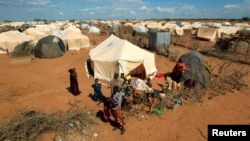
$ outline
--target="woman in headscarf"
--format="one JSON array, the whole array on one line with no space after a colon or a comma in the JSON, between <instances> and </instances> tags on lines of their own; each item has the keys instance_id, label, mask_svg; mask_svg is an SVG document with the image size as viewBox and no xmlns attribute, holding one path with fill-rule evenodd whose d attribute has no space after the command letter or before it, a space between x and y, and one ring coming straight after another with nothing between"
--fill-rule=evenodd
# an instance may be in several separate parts
<instances>
[{"instance_id":1,"label":"woman in headscarf","mask_svg":"<svg viewBox=\"0 0 250 141\"><path fill-rule=\"evenodd\" d=\"M69 68L70 78L70 87L71 91L75 97L76 96L79 95L81 92L79 89L77 77L76 69L75 68L71 68L70 70Z\"/></svg>"}]
</instances>

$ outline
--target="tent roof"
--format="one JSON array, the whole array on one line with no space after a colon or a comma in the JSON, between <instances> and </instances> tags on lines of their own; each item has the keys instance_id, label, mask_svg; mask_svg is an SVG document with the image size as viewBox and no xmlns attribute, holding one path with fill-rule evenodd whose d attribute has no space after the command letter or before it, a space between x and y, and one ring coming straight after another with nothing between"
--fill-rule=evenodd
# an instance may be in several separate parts
<instances>
[{"instance_id":1,"label":"tent roof","mask_svg":"<svg viewBox=\"0 0 250 141\"><path fill-rule=\"evenodd\" d=\"M94 64L94 73L95 77L106 80L110 80L115 72L119 71L119 73L125 73L125 75L129 73L135 69L139 69L138 67L142 65L143 65L143 69L145 70L145 77L154 77L154 76L157 71L155 64L155 58L154 54L139 47L131 43L126 40L123 40L119 38L114 35L111 35L111 36L94 48L90 50L89 55L91 60L93 60Z\"/></svg>"},{"instance_id":2,"label":"tent roof","mask_svg":"<svg viewBox=\"0 0 250 141\"><path fill-rule=\"evenodd\" d=\"M108 62L112 62L118 60L123 60L135 62L142 62L144 59L149 57L150 56L154 58L154 54L142 49L131 43L126 40L119 39L119 38L113 35L112 34L109 38L100 44L95 48L91 50L89 54L90 54L92 60L98 60L102 61L104 60Z\"/></svg>"}]
</instances>

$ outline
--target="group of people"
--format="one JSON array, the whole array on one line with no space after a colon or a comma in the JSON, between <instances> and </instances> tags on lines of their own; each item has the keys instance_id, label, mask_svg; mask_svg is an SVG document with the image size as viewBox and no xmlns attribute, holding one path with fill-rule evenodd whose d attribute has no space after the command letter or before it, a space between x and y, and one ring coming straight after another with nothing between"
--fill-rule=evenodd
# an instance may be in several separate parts
<instances>
[{"instance_id":1,"label":"group of people","mask_svg":"<svg viewBox=\"0 0 250 141\"><path fill-rule=\"evenodd\" d=\"M127 101L135 91L134 92L134 88L131 83L131 77L130 75L126 75L126 77L123 72L119 77L119 74L117 72L114 76L114 78L110 81L111 95L110 97L106 98L106 100L104 102L104 116L106 120L110 120L110 118L112 115L116 122L114 129L114 130L119 129L121 130L121 134L124 134L126 130L125 129L124 127L125 123L122 113L122 107L125 106ZM150 99L151 96L153 99L158 96L158 93L152 89L152 87L151 78L148 78L146 82L147 86L153 90L149 92L148 91L147 96L149 101L152 102Z\"/></svg>"},{"instance_id":2,"label":"group of people","mask_svg":"<svg viewBox=\"0 0 250 141\"><path fill-rule=\"evenodd\" d=\"M90 86L93 88L94 92L93 96L93 100L98 101L103 101L104 103L104 117L108 120L110 120L111 117L110 116L112 115L114 119L115 123L114 131L118 129L122 130L121 131L121 134L124 134L126 130L125 129L124 127L125 123L121 110L123 100L123 96L121 92L121 87L124 86L125 88L125 83L124 79L120 78L119 75L116 74L114 77L113 81L111 81L111 96L106 98L104 96L102 92L102 84L100 83L98 78L95 78L94 82L95 83ZM77 73L75 68L71 68L67 71L69 71L70 77L70 90L74 96L76 96L80 94L81 92L79 89L78 81L77 77ZM128 89L124 90L127 91L127 90Z\"/></svg>"},{"instance_id":3,"label":"group of people","mask_svg":"<svg viewBox=\"0 0 250 141\"><path fill-rule=\"evenodd\" d=\"M125 124L124 118L122 112L122 107L126 100L130 95L132 91L132 86L130 85L131 81L131 77L128 75L127 77L123 75L125 74L123 73L122 72L120 77L118 73L114 73L114 78L110 81L111 95L109 98L108 96L104 102L104 116L106 120L110 120L111 116L114 118L115 122L114 126L115 126L113 130L115 131L115 130L119 129L121 130L121 134L124 134L126 130L124 126Z\"/></svg>"},{"instance_id":4,"label":"group of people","mask_svg":"<svg viewBox=\"0 0 250 141\"><path fill-rule=\"evenodd\" d=\"M131 76L129 75L124 76L123 72L119 77L119 73L115 73L113 78L110 82L110 86L109 87L111 91L111 95L107 97L104 96L102 92L102 83L100 83L98 78L94 78L94 83L90 86L92 87L94 92L93 96L93 100L97 101L98 102L103 102L104 106L103 110L104 116L104 118L108 121L110 121L112 116L115 122L113 131L114 130L119 129L121 130L121 134L124 134L126 130L124 126L125 124L124 118L122 114L122 107L127 104L126 103L129 97L134 93L134 89L132 85L131 84ZM69 69L70 77L70 87L71 91L75 96L80 94L81 92L78 85L76 69L72 68L73 69ZM147 86L153 90L147 93L146 92L149 102L153 103L154 98L158 96L158 93L152 89L152 87L151 78L147 78L146 83ZM166 79L169 84L169 89L173 90L172 89L172 85L177 86L173 83L179 82L178 79L179 81L178 75L176 75L172 73L171 75L166 77ZM152 105L148 108L151 110Z\"/></svg>"}]
</instances>

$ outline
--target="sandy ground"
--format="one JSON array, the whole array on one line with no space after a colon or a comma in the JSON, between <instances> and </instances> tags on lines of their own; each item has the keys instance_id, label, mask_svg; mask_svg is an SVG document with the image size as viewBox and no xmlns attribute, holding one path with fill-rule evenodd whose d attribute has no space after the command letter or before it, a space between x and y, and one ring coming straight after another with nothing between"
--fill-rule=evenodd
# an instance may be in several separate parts
<instances>
[{"instance_id":1,"label":"sandy ground","mask_svg":"<svg viewBox=\"0 0 250 141\"><path fill-rule=\"evenodd\" d=\"M52 59L43 59L33 58L31 62L31 57L11 58L6 55L0 55L0 65L1 71L0 86L0 100L1 106L0 113L0 122L2 123L9 120L16 115L26 110L38 109L46 112L65 111L70 108L69 103L79 102L77 103L80 108L86 107L95 111L102 110L102 106L93 101L88 95L93 92L91 85L94 81L93 78L88 78L85 71L84 64L88 57L88 51L95 46L93 45L89 48L80 50L79 56L75 51L66 52L63 57ZM99 136L91 140L102 141L163 141L207 141L207 128L208 124L250 124L250 102L249 87L244 91L239 91L234 93L228 92L226 94L215 97L211 99L204 99L202 103L195 104L183 105L174 110L166 109L161 117L155 114L143 115L140 119L133 117L128 117L126 126L127 132L121 136L119 131L112 131L113 127L108 123L101 122L94 130ZM68 68L75 67L78 73L80 89L83 92L78 96L74 96L68 91L69 83L69 77ZM156 64L159 72L170 72L175 64L163 56L156 55ZM211 62L213 67L226 61L206 56L204 57ZM152 86L156 89L161 89L157 84L164 84L164 78L154 78ZM249 66L241 64L232 63L231 67L236 68L243 68L249 70ZM53 135L47 134L42 139L47 141L53 140ZM105 85L102 88L104 95L109 96L109 90ZM248 74L244 79L246 82L250 82L250 77ZM180 48L184 53L189 49Z\"/></svg>"}]
</instances>

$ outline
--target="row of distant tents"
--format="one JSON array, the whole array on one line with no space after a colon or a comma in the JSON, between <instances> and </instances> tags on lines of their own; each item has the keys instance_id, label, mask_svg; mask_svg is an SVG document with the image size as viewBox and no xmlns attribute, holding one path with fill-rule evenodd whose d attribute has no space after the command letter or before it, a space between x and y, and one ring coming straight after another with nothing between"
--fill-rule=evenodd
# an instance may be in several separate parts
<instances>
[{"instance_id":1,"label":"row of distant tents","mask_svg":"<svg viewBox=\"0 0 250 141\"><path fill-rule=\"evenodd\" d=\"M165 25L161 26L162 25L158 23L152 24L147 24L146 26L143 24L134 25L134 30L141 33L147 33L149 29L154 29L160 31L169 31L171 35L177 35L181 36L185 34L186 33L192 34L199 38L204 39L209 41L214 42L223 35L228 36L226 37L232 36L236 34L240 31L245 30L248 32L250 32L250 26L247 24L237 24L234 26L230 26L229 24L225 24L223 25L219 23L217 23L203 24L199 22L195 22L192 24L186 22L186 23L179 24L177 23L166 23Z\"/></svg>"},{"instance_id":2,"label":"row of distant tents","mask_svg":"<svg viewBox=\"0 0 250 141\"><path fill-rule=\"evenodd\" d=\"M134 30L135 31L139 33L148 33L149 30L164 31L168 31L172 35L177 35L181 36L187 33L194 35L198 38L207 40L213 42L214 42L219 38L223 36L230 37L230 36L234 36L238 32L244 30L245 30L250 33L250 26L246 23L235 23L233 26L232 24L228 22L218 23L209 23L195 22L191 24L192 23L186 22L180 22L171 21L164 24L160 22L139 22L135 24L131 23L125 23L125 26L132 26Z\"/></svg>"},{"instance_id":3,"label":"row of distant tents","mask_svg":"<svg viewBox=\"0 0 250 141\"><path fill-rule=\"evenodd\" d=\"M31 42L32 45L35 45L39 39L48 35L54 35L62 39L68 51L69 50L79 50L82 48L89 47L90 45L88 36L82 34L80 29L88 28L90 33L100 33L100 29L97 27L92 25L84 24L77 26L71 23L63 24L58 24L54 23L47 25L37 25L33 27L28 28L21 33L17 31L12 31L4 32L0 34L0 52L5 53L7 49L11 53L15 47L25 42ZM133 25L126 23L125 26L133 26L133 29L139 32L147 32L151 28L156 28L165 30L166 28L170 34L183 35L185 30L189 30L199 38L214 42L223 35L228 36L235 35L239 31L246 29L250 30L246 24L234 26L229 26L231 24L224 24L228 26L220 26L222 25L218 23L213 23L205 25L199 22L195 22L191 24L187 22L168 22L163 26L159 26L162 24L154 22L149 23L144 24L142 23L137 23ZM119 28L119 23L115 24L106 24L112 28Z\"/></svg>"},{"instance_id":4,"label":"row of distant tents","mask_svg":"<svg viewBox=\"0 0 250 141\"><path fill-rule=\"evenodd\" d=\"M49 24L48 26L44 26L43 29L41 26L33 27L29 28L22 32L16 31L18 30L12 31L2 32L0 35L0 49L1 53L6 53L7 51L10 53L14 51L16 47L17 47L27 42L32 45L35 46L41 39L50 35L56 36L62 40L65 46L65 50L79 50L90 46L90 42L89 37L81 33L81 30L73 25L61 28L57 27L57 28L53 27L49 27Z\"/></svg>"}]
</instances>

